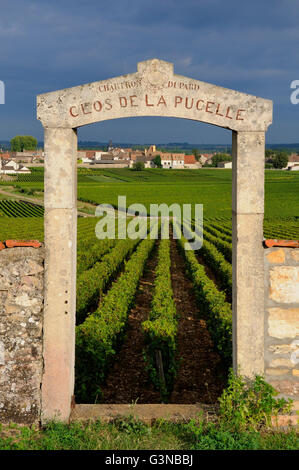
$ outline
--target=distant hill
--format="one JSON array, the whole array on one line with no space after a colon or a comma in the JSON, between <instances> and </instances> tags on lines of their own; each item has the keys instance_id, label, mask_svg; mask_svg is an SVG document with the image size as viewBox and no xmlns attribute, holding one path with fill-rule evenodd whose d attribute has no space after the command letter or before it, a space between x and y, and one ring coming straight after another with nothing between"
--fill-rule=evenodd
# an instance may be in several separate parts
<instances>
[{"instance_id":1,"label":"distant hill","mask_svg":"<svg viewBox=\"0 0 299 470\"><path fill-rule=\"evenodd\" d=\"M231 153L231 144L191 144L187 142L171 142L169 143L154 143L158 149L166 151L177 152L181 152L192 153L192 150L195 148L205 153L220 152ZM282 143L280 144L266 144L266 149L281 150L285 151L288 153L299 152L299 143L286 144ZM108 144L107 143L91 141L78 141L78 148L83 149L106 149ZM153 144L153 142L145 144L127 143L117 142L113 142L113 146L117 147L139 149L143 149Z\"/></svg>"},{"instance_id":2,"label":"distant hill","mask_svg":"<svg viewBox=\"0 0 299 470\"><path fill-rule=\"evenodd\" d=\"M191 144L187 142L180 142L158 143L153 142L142 144L117 142L113 142L113 146L117 147L139 149L147 148L154 143L158 149L162 151L179 152L192 153L192 150L195 148L204 153L211 153L216 152L227 153L231 153L231 144ZM282 143L278 144L267 144L266 149L281 150L285 151L288 153L299 152L299 143L289 143L287 144ZM78 141L78 149L89 149L91 150L96 149L107 150L108 142L90 141ZM4 140L0 142L0 147L4 150L10 150L10 141ZM37 143L39 148L43 148L44 145L43 140Z\"/></svg>"}]
</instances>

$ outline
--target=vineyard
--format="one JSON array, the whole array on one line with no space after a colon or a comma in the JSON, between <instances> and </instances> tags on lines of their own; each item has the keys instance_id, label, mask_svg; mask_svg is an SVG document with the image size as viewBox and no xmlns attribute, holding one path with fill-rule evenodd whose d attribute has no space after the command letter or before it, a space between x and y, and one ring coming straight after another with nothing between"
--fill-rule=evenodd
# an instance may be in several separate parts
<instances>
[{"instance_id":1,"label":"vineyard","mask_svg":"<svg viewBox=\"0 0 299 470\"><path fill-rule=\"evenodd\" d=\"M138 240L98 240L89 248L88 253L94 252L92 265L90 255L87 268L83 272L81 266L85 265L86 251L78 246L77 321L76 346L76 397L79 402L126 403L138 400L139 403L179 402L186 403L197 401L212 403L222 391L228 366L231 362L231 306L226 300L226 294L220 291L207 274L196 253L184 250L183 246L186 240L153 239L149 233L146 239ZM194 376L206 377L209 391L200 379L194 381ZM179 298L187 294L189 298L187 304L182 306ZM99 261L98 251L104 254ZM179 273L174 267L180 264ZM151 230L160 230L158 225ZM187 349L188 355L183 359Z\"/></svg>"},{"instance_id":2,"label":"vineyard","mask_svg":"<svg viewBox=\"0 0 299 470\"><path fill-rule=\"evenodd\" d=\"M3 216L16 218L17 217L23 217L27 218L36 217L43 217L44 213L43 207L32 203L23 201L5 200L0 200L0 217Z\"/></svg>"},{"instance_id":3,"label":"vineyard","mask_svg":"<svg viewBox=\"0 0 299 470\"><path fill-rule=\"evenodd\" d=\"M138 172L127 170L80 170L78 174L78 194L80 199L94 204L109 203L117 206L117 195L127 195L127 206L133 202L142 202L147 209L150 203L177 203L199 202L204 204L204 230L202 248L196 251L185 250L186 239L161 239L162 225L148 226L145 239L97 239L95 235L96 218L78 218L76 348L76 401L83 403L198 403L215 403L226 383L227 372L232 360L232 265L231 188L231 173L226 171L187 171L149 170ZM266 215L264 225L264 238L299 239L298 213L299 209L299 175L288 175L284 172L269 172L266 176ZM44 240L43 207L28 202L2 199L0 203L0 239L15 238ZM43 170L37 168L31 175L19 177L14 185L26 191L36 188L43 191ZM152 230L160 233L158 240L152 237ZM179 230L175 224L170 230Z\"/></svg>"}]
</instances>

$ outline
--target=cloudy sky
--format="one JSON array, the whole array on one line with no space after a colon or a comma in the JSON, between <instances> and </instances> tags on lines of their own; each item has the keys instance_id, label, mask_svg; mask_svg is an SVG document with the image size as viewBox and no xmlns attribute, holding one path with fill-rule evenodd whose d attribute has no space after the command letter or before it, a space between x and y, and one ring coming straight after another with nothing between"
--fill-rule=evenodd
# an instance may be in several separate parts
<instances>
[{"instance_id":1,"label":"cloudy sky","mask_svg":"<svg viewBox=\"0 0 299 470\"><path fill-rule=\"evenodd\" d=\"M175 73L274 100L274 121L267 134L267 143L299 142L299 106L290 103L290 82L299 78L299 0L252 0L244 3L239 0L121 0L104 1L100 0L0 0L0 79L6 83L6 103L0 106L0 140L9 139L17 134L33 134L39 139L43 138L42 125L36 120L35 100L37 94L135 72L137 63L154 57L175 63ZM114 141L148 143L162 142L219 143L229 143L231 139L229 131L191 121L168 118L132 118L114 120L81 128L78 135L80 140Z\"/></svg>"}]
</instances>

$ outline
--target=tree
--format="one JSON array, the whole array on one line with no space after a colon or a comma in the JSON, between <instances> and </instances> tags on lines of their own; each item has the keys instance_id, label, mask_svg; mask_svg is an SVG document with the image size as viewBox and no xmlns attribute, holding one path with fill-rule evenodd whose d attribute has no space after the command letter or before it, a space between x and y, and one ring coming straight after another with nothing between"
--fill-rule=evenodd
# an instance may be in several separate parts
<instances>
[{"instance_id":1,"label":"tree","mask_svg":"<svg viewBox=\"0 0 299 470\"><path fill-rule=\"evenodd\" d=\"M212 167L217 167L217 164L224 161L230 161L232 160L231 155L223 153L218 153L212 157Z\"/></svg>"},{"instance_id":2,"label":"tree","mask_svg":"<svg viewBox=\"0 0 299 470\"><path fill-rule=\"evenodd\" d=\"M12 151L17 152L21 152L25 150L36 150L37 146L37 139L32 136L16 136L10 140L11 150Z\"/></svg>"},{"instance_id":3,"label":"tree","mask_svg":"<svg viewBox=\"0 0 299 470\"><path fill-rule=\"evenodd\" d=\"M144 162L140 162L142 161L133 163L133 170L137 171L141 171L144 170L145 167Z\"/></svg>"},{"instance_id":4,"label":"tree","mask_svg":"<svg viewBox=\"0 0 299 470\"><path fill-rule=\"evenodd\" d=\"M281 169L286 167L288 163L288 156L286 153L282 151L278 152L270 158L273 164L273 167L277 169Z\"/></svg>"},{"instance_id":5,"label":"tree","mask_svg":"<svg viewBox=\"0 0 299 470\"><path fill-rule=\"evenodd\" d=\"M271 158L274 153L275 152L271 149L265 149L265 157L268 161L269 158L270 160Z\"/></svg>"},{"instance_id":6,"label":"tree","mask_svg":"<svg viewBox=\"0 0 299 470\"><path fill-rule=\"evenodd\" d=\"M192 148L192 153L194 156L197 162L198 161L199 161L200 156L198 150L199 149L194 148L193 150Z\"/></svg>"},{"instance_id":7,"label":"tree","mask_svg":"<svg viewBox=\"0 0 299 470\"><path fill-rule=\"evenodd\" d=\"M162 166L161 160L161 156L159 155L155 155L157 156L153 159L153 163L159 168L163 167Z\"/></svg>"}]
</instances>

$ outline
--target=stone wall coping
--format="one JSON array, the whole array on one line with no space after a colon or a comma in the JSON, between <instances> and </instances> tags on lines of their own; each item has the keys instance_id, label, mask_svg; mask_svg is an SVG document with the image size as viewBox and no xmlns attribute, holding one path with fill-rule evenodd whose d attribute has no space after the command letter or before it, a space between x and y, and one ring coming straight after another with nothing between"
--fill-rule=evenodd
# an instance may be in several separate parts
<instances>
[{"instance_id":1,"label":"stone wall coping","mask_svg":"<svg viewBox=\"0 0 299 470\"><path fill-rule=\"evenodd\" d=\"M277 247L295 248L299 248L299 240L290 240L272 239L268 239L264 240L264 245L266 248Z\"/></svg>"},{"instance_id":2,"label":"stone wall coping","mask_svg":"<svg viewBox=\"0 0 299 470\"><path fill-rule=\"evenodd\" d=\"M37 240L18 240L10 239L2 242L0 240L0 251L7 248L22 247L29 247L38 248L42 247L43 244Z\"/></svg>"}]
</instances>

